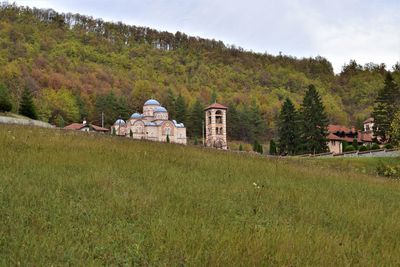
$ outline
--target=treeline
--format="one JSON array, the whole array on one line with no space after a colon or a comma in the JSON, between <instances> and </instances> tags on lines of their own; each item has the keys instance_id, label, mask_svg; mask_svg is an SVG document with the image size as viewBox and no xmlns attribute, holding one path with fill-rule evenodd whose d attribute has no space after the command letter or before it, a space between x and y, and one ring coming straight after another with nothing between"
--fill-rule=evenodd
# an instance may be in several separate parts
<instances>
[{"instance_id":1,"label":"treeline","mask_svg":"<svg viewBox=\"0 0 400 267\"><path fill-rule=\"evenodd\" d=\"M172 118L186 123L190 136L199 136L200 108L212 103L213 98L217 93L218 101L230 107L228 114L230 128L228 134L230 139L264 142L277 134L276 119L286 98L290 98L295 107L299 107L309 84L314 84L318 89L328 117L331 122L345 124L360 122L371 114L378 89L383 86L386 72L382 65L363 67L354 62L346 65L340 75L335 76L330 62L322 57L300 59L284 55L274 55L255 53L218 41L189 36L178 32L174 34L148 28L108 22L77 14L64 14L49 10L20 7L3 3L0 8L0 81L8 90L13 112L18 112L23 92L27 89L31 92L39 119L60 125L78 121L84 118L93 123L98 123L103 112L108 127L119 117L127 119L132 112L141 112L144 101L150 98L156 98L170 110ZM400 81L399 69L397 64L393 71L394 80Z\"/></svg>"}]
</instances>

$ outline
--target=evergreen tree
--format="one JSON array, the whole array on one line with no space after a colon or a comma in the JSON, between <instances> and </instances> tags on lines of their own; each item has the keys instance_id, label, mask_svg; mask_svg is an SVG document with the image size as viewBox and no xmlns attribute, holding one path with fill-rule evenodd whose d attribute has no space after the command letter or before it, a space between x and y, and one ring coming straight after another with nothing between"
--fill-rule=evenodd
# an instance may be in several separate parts
<instances>
[{"instance_id":1,"label":"evergreen tree","mask_svg":"<svg viewBox=\"0 0 400 267\"><path fill-rule=\"evenodd\" d=\"M259 145L260 145L258 141L256 140L254 140L253 145L253 151L255 152L259 152Z\"/></svg>"},{"instance_id":2,"label":"evergreen tree","mask_svg":"<svg viewBox=\"0 0 400 267\"><path fill-rule=\"evenodd\" d=\"M198 139L196 135L194 138L194 145L198 145Z\"/></svg>"},{"instance_id":3,"label":"evergreen tree","mask_svg":"<svg viewBox=\"0 0 400 267\"><path fill-rule=\"evenodd\" d=\"M328 125L328 121L321 98L314 85L310 85L303 100L301 108L301 136L302 146L303 152L318 153L326 152L327 148L327 136L328 134L327 129Z\"/></svg>"},{"instance_id":4,"label":"evergreen tree","mask_svg":"<svg viewBox=\"0 0 400 267\"><path fill-rule=\"evenodd\" d=\"M243 151L243 147L241 143L239 146L239 151Z\"/></svg>"},{"instance_id":5,"label":"evergreen tree","mask_svg":"<svg viewBox=\"0 0 400 267\"><path fill-rule=\"evenodd\" d=\"M176 119L176 98L172 90L169 88L167 91L166 101L165 101L164 105L168 111L169 115L170 118L175 119Z\"/></svg>"},{"instance_id":6,"label":"evergreen tree","mask_svg":"<svg viewBox=\"0 0 400 267\"><path fill-rule=\"evenodd\" d=\"M129 134L130 138L134 137L133 136L133 133L131 128Z\"/></svg>"},{"instance_id":7,"label":"evergreen tree","mask_svg":"<svg viewBox=\"0 0 400 267\"><path fill-rule=\"evenodd\" d=\"M267 127L265 121L262 116L261 112L258 105L254 102L250 109L249 118L250 131L252 132L253 138L255 138L259 140L265 140L267 129Z\"/></svg>"},{"instance_id":8,"label":"evergreen tree","mask_svg":"<svg viewBox=\"0 0 400 267\"><path fill-rule=\"evenodd\" d=\"M272 155L277 155L277 147L275 142L272 138L270 141L269 150L269 154Z\"/></svg>"},{"instance_id":9,"label":"evergreen tree","mask_svg":"<svg viewBox=\"0 0 400 267\"><path fill-rule=\"evenodd\" d=\"M170 138L168 133L166 137L166 142L169 143L170 143Z\"/></svg>"},{"instance_id":10,"label":"evergreen tree","mask_svg":"<svg viewBox=\"0 0 400 267\"><path fill-rule=\"evenodd\" d=\"M213 89L211 97L211 103L216 103L217 101L217 94L215 89Z\"/></svg>"},{"instance_id":11,"label":"evergreen tree","mask_svg":"<svg viewBox=\"0 0 400 267\"><path fill-rule=\"evenodd\" d=\"M186 126L187 119L186 121L187 111L186 104L184 99L180 93L176 101L176 119L178 122L179 123L183 122Z\"/></svg>"},{"instance_id":12,"label":"evergreen tree","mask_svg":"<svg viewBox=\"0 0 400 267\"><path fill-rule=\"evenodd\" d=\"M390 133L391 139L391 143L396 146L400 146L400 108L399 111L396 113L391 125L391 129Z\"/></svg>"},{"instance_id":13,"label":"evergreen tree","mask_svg":"<svg viewBox=\"0 0 400 267\"><path fill-rule=\"evenodd\" d=\"M293 155L297 152L299 145L299 141L300 133L298 125L298 115L294 106L292 102L287 98L282 107L281 112L279 116L278 126L279 146L279 150L281 154L289 154Z\"/></svg>"},{"instance_id":14,"label":"evergreen tree","mask_svg":"<svg viewBox=\"0 0 400 267\"><path fill-rule=\"evenodd\" d=\"M236 106L231 104L230 106L229 104L227 115L227 135L230 139L235 140L239 140L241 139L240 132L240 119L239 112L236 107Z\"/></svg>"},{"instance_id":15,"label":"evergreen tree","mask_svg":"<svg viewBox=\"0 0 400 267\"><path fill-rule=\"evenodd\" d=\"M12 110L12 104L10 100L10 97L8 89L4 84L0 84L0 112L8 112Z\"/></svg>"},{"instance_id":16,"label":"evergreen tree","mask_svg":"<svg viewBox=\"0 0 400 267\"><path fill-rule=\"evenodd\" d=\"M188 130L188 134L191 136L202 136L202 129L204 117L204 108L200 101L197 99L193 106L189 115Z\"/></svg>"},{"instance_id":17,"label":"evergreen tree","mask_svg":"<svg viewBox=\"0 0 400 267\"><path fill-rule=\"evenodd\" d=\"M400 96L399 89L392 76L390 73L387 73L384 86L381 91L379 91L377 99L375 100L374 109L372 115L374 119L374 125L373 130L376 137L382 142L386 142L390 138L389 134L390 132L391 124L393 120L399 104L400 104Z\"/></svg>"},{"instance_id":18,"label":"evergreen tree","mask_svg":"<svg viewBox=\"0 0 400 267\"><path fill-rule=\"evenodd\" d=\"M19 110L19 114L28 117L32 119L37 119L37 115L36 110L34 105L32 96L30 90L27 88L25 88L25 90L23 92L20 104Z\"/></svg>"}]
</instances>

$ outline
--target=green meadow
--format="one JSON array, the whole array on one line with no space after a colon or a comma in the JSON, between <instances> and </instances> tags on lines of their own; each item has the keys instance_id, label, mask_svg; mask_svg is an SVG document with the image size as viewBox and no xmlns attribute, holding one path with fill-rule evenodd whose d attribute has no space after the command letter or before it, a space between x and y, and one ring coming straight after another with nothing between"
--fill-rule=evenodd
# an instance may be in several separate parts
<instances>
[{"instance_id":1,"label":"green meadow","mask_svg":"<svg viewBox=\"0 0 400 267\"><path fill-rule=\"evenodd\" d=\"M377 159L363 159L358 166L356 161L264 158L246 153L231 153L194 147L135 141L124 138L52 130L0 125L0 266L58 266L62 265L81 266L115 265L176 266L214 265L225 266L350 266L400 266L400 183L394 180L378 177L367 166L375 163Z\"/></svg>"}]
</instances>

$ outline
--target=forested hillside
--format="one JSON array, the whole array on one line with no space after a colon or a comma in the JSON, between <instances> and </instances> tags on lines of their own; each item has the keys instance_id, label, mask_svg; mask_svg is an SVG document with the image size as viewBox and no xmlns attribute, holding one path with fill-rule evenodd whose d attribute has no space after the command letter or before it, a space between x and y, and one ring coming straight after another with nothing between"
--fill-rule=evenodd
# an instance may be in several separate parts
<instances>
[{"instance_id":1,"label":"forested hillside","mask_svg":"<svg viewBox=\"0 0 400 267\"><path fill-rule=\"evenodd\" d=\"M329 61L322 57L299 59L283 55L275 56L250 52L236 47L226 45L220 41L191 37L179 32L175 33L161 32L152 29L108 22L76 14L60 14L50 10L32 9L3 4L0 10L0 80L10 91L14 111L18 110L19 100L25 87L33 92L39 118L59 125L80 120L85 117L90 121L98 123L101 112L105 112L106 124L111 124L119 115L126 119L135 111L139 111L145 100L151 97L156 98L169 109L172 116L186 123L191 136L198 134L200 110L214 99L234 109L236 123L233 134L230 128L230 136L250 141L255 138L262 139L274 134L276 117L283 102L287 96L298 106L301 101L308 85L313 83L322 96L330 121L334 123L355 124L369 116L377 90L384 86L385 66L372 64L360 66L355 62L350 62L339 75L335 75ZM400 80L398 64L394 69L394 79ZM254 129L254 125L262 125L258 130Z\"/></svg>"}]
</instances>

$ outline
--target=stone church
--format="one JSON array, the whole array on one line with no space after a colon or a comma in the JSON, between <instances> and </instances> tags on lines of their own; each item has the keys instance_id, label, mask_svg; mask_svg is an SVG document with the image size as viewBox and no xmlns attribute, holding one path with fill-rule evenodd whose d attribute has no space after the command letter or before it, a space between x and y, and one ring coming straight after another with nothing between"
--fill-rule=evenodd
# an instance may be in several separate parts
<instances>
[{"instance_id":1,"label":"stone church","mask_svg":"<svg viewBox=\"0 0 400 267\"><path fill-rule=\"evenodd\" d=\"M117 135L122 136L131 137L135 139L140 139L163 142L167 142L168 137L171 143L183 144L187 144L186 129L183 123L179 123L174 120L169 120L168 112L157 100L149 99L144 104L142 114L138 113L134 113L126 122L122 119L118 119L111 128L111 131Z\"/></svg>"}]
</instances>

